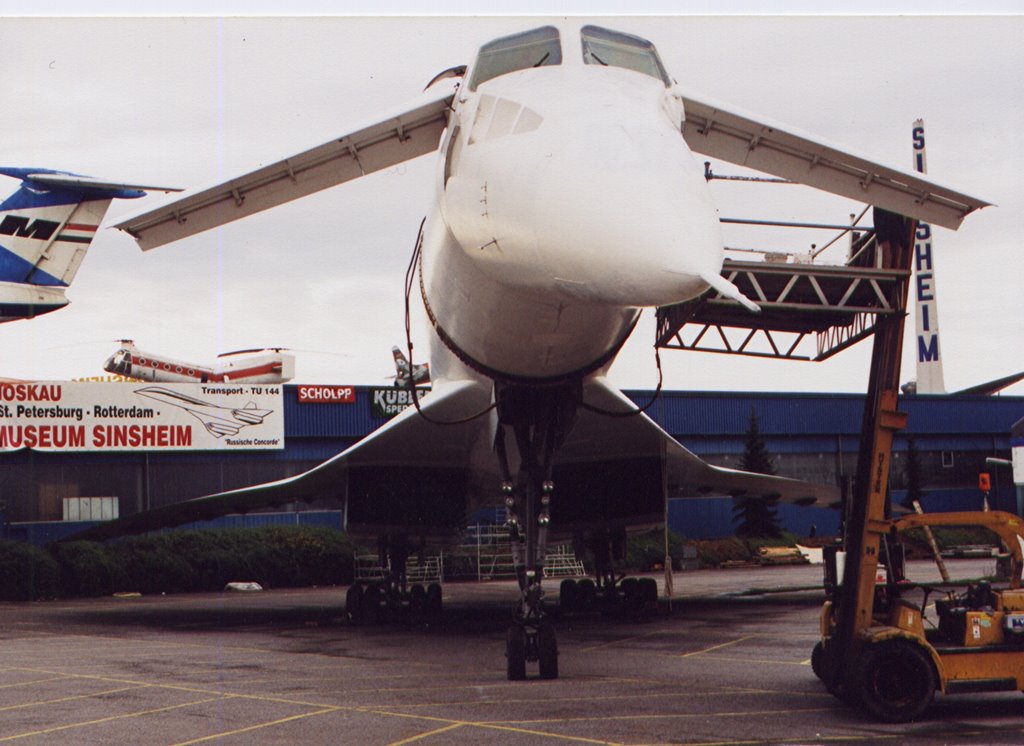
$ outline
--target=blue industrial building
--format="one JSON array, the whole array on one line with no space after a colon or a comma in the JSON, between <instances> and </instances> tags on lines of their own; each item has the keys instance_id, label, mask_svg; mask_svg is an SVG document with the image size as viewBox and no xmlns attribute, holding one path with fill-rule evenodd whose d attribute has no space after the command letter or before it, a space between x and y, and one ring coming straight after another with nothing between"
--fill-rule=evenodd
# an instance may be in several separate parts
<instances>
[{"instance_id":1,"label":"blue industrial building","mask_svg":"<svg viewBox=\"0 0 1024 746\"><path fill-rule=\"evenodd\" d=\"M355 400L348 403L300 403L296 386L286 385L283 392L285 448L277 451L221 452L181 452L165 451L88 453L21 451L0 453L0 500L9 537L45 540L81 527L61 521L63 498L82 496L117 497L121 516L207 494L296 475L345 449L386 422L372 402L389 388L355 387ZM693 392L663 392L646 412L686 447L715 465L739 466L752 413L780 475L839 485L854 475L863 406L862 395ZM902 397L900 407L909 414L908 428L897 435L891 483L897 502L905 491L908 444L914 442L925 494L925 511L979 509L983 498L977 487L978 472L991 471L993 486L987 500L992 507L1017 512L1016 495L1011 474L984 466L986 457L1010 459L1011 427L1024 416L1024 397L940 396L919 395ZM668 517L673 530L692 538L713 538L732 534L732 501L728 498L671 500ZM784 527L800 535L837 533L838 510L779 506ZM330 505L295 505L292 512L338 508ZM637 403L647 403L653 392L626 392Z\"/></svg>"}]
</instances>

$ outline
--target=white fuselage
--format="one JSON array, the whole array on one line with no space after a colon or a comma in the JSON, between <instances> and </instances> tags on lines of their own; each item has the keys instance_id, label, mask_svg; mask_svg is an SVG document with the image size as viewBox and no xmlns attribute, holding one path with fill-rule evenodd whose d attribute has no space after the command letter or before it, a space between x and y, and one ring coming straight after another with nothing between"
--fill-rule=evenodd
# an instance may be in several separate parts
<instances>
[{"instance_id":1,"label":"white fuselage","mask_svg":"<svg viewBox=\"0 0 1024 746\"><path fill-rule=\"evenodd\" d=\"M680 134L683 107L661 80L627 69L584 64L567 50L574 41L566 36L563 64L516 71L487 81L470 91L468 76L460 91L441 145L437 178L438 210L427 219L422 248L422 280L427 314L447 347L481 373L523 381L549 381L605 368L631 331L642 308L688 300L709 288L700 275L719 274L724 257L718 219L703 172ZM435 354L434 377L446 377L445 367Z\"/></svg>"},{"instance_id":2,"label":"white fuselage","mask_svg":"<svg viewBox=\"0 0 1024 746\"><path fill-rule=\"evenodd\" d=\"M143 381L178 383L219 383L236 382L278 384L288 381L294 376L294 356L273 351L226 360L212 366L199 365L145 352L132 345L126 345L109 358L104 365L104 371Z\"/></svg>"}]
</instances>

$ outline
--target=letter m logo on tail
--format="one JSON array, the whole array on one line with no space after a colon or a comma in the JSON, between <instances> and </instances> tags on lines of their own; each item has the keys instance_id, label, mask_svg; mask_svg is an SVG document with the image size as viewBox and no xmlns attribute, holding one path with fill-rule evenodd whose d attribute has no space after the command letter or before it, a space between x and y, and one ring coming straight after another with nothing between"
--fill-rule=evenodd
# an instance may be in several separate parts
<instances>
[{"instance_id":1,"label":"letter m logo on tail","mask_svg":"<svg viewBox=\"0 0 1024 746\"><path fill-rule=\"evenodd\" d=\"M51 220L37 219L31 221L26 217L6 214L0 222L0 235L31 238L43 241L49 240L57 230L60 224Z\"/></svg>"}]
</instances>

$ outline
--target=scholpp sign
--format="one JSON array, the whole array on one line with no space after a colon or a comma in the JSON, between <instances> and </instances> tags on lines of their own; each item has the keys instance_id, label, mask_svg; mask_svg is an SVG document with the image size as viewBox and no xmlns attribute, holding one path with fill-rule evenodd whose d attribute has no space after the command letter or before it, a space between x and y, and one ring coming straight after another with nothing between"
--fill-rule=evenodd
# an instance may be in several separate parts
<instances>
[{"instance_id":1,"label":"scholpp sign","mask_svg":"<svg viewBox=\"0 0 1024 746\"><path fill-rule=\"evenodd\" d=\"M342 403L349 404L355 402L355 391L353 386L321 385L299 385L296 390L299 403Z\"/></svg>"}]
</instances>

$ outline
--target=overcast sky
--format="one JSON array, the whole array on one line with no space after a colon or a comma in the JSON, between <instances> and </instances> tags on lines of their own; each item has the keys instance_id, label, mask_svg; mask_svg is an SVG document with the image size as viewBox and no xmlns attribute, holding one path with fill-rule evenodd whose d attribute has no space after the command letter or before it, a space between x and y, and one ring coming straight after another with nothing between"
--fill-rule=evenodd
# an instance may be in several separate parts
<instances>
[{"instance_id":1,"label":"overcast sky","mask_svg":"<svg viewBox=\"0 0 1024 746\"><path fill-rule=\"evenodd\" d=\"M345 133L418 94L434 74L452 65L471 62L480 43L542 23L539 18L399 17L383 18L3 18L0 23L3 165L57 168L114 180L191 187L214 183ZM954 390L1024 369L1024 320L1021 308L1024 146L1024 17L1013 15L924 17L621 17L598 22L651 39L679 85L810 132L884 163L910 169L911 123L925 118L930 178L997 204L967 218L959 232L935 228L937 282L947 389ZM432 163L428 157L144 254L125 233L102 229L69 293L70 307L38 319L0 325L0 376L54 380L96 374L120 337L134 338L141 348L201 363L227 350L267 345L297 348L297 382L383 384L391 370L390 347L403 342L402 281L420 219L431 209ZM662 354L667 388L712 390L861 391L866 387L869 342L824 364L770 362L676 351ZM713 183L722 216L842 222L858 205L796 187ZM648 312L611 374L622 387L654 386L653 314ZM759 245L802 251L832 235L768 234ZM142 201L114 203L104 225L140 208ZM911 317L902 380L913 378ZM749 235L725 232L729 244L750 245ZM413 340L425 351L426 331L420 325ZM5 194L18 184L0 178ZM739 170L715 163L720 174Z\"/></svg>"}]
</instances>

